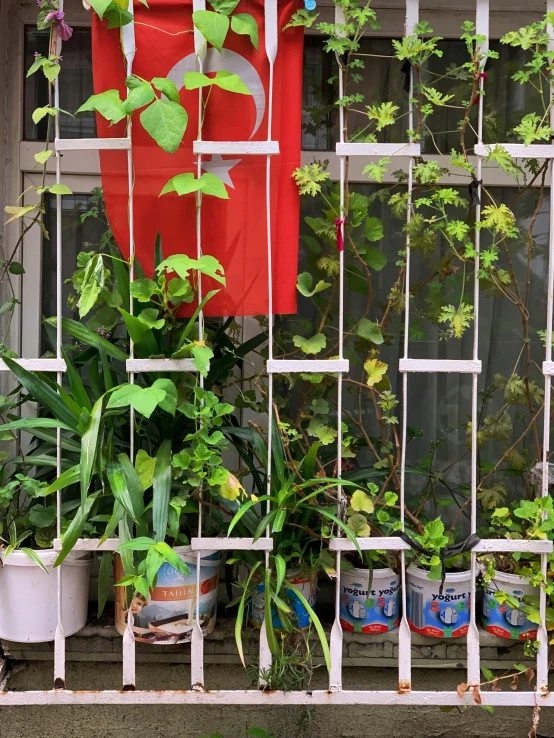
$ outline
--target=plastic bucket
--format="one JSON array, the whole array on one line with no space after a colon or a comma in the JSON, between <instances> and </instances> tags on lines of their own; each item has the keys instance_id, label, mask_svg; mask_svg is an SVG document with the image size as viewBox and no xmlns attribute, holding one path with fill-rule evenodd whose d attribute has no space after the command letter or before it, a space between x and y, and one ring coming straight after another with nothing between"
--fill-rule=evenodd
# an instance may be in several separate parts
<instances>
[{"instance_id":1,"label":"plastic bucket","mask_svg":"<svg viewBox=\"0 0 554 738\"><path fill-rule=\"evenodd\" d=\"M197 552L193 552L190 546L182 546L173 549L189 567L189 573L185 575L167 563L163 564L159 570L155 589L151 592L148 600L138 593L134 595L130 608L133 615L133 630L136 641L159 645L168 645L190 642L192 635L192 629L196 621L197 596L201 628L204 634L210 633L215 629L221 552L201 552L200 579L200 593L197 593ZM126 587L115 587L115 609L117 630L123 635L125 631L127 615ZM123 569L120 557L115 556L115 582L123 578Z\"/></svg>"},{"instance_id":2,"label":"plastic bucket","mask_svg":"<svg viewBox=\"0 0 554 738\"><path fill-rule=\"evenodd\" d=\"M315 604L317 591L317 573L309 575L294 572L287 575L287 580L297 589L301 592L312 608ZM309 628L311 621L310 615L301 601L293 590L284 587L280 594L287 602L294 612L293 624L302 629ZM264 619L265 607L265 585L261 582L256 588L250 608L250 622L257 627L261 627ZM274 630L282 627L276 608L272 607L272 619Z\"/></svg>"},{"instance_id":3,"label":"plastic bucket","mask_svg":"<svg viewBox=\"0 0 554 738\"><path fill-rule=\"evenodd\" d=\"M344 630L359 633L382 633L394 630L399 625L400 617L400 577L391 568L373 569L355 569L342 571L340 587L341 594L340 611L340 623Z\"/></svg>"},{"instance_id":4,"label":"plastic bucket","mask_svg":"<svg viewBox=\"0 0 554 738\"><path fill-rule=\"evenodd\" d=\"M518 575L496 572L494 578L484 585L484 590L482 606L482 619L484 627L488 632L500 637L517 640L535 640L537 636L537 625L531 622L522 611L512 607L507 603L500 604L495 595L499 590L514 597L522 603L525 595L539 595L539 589L531 586L528 580Z\"/></svg>"},{"instance_id":5,"label":"plastic bucket","mask_svg":"<svg viewBox=\"0 0 554 738\"><path fill-rule=\"evenodd\" d=\"M410 629L422 635L440 638L452 638L467 635L470 618L471 581L471 571L465 571L446 574L445 580L441 594L439 594L440 580L430 580L426 570L411 567L407 571L407 616Z\"/></svg>"},{"instance_id":6,"label":"plastic bucket","mask_svg":"<svg viewBox=\"0 0 554 738\"><path fill-rule=\"evenodd\" d=\"M13 551L6 560L4 554L0 554L0 558L3 564L0 568L0 639L23 643L34 643L54 641L58 619L57 596L57 572L53 566L58 553L50 549L36 551L37 555L46 567L47 573L33 561L22 551ZM88 610L89 580L91 559L90 555L71 552L61 566L62 586L62 623L65 637L73 635L86 625Z\"/></svg>"}]
</instances>

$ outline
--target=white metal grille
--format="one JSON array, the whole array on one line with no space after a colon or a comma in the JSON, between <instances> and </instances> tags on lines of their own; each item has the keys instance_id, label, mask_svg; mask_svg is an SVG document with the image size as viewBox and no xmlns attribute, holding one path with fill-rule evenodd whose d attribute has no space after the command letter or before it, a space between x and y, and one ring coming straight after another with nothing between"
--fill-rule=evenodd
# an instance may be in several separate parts
<instances>
[{"instance_id":1,"label":"white metal grille","mask_svg":"<svg viewBox=\"0 0 554 738\"><path fill-rule=\"evenodd\" d=\"M135 689L135 649L131 616L123 640L122 691L71 691L65 681L65 640L62 625L61 569L57 569L58 621L55 643L54 689L50 691L0 692L0 705L81 704L232 704L347 705L351 704L398 705L475 705L472 690L460 696L452 691L416 691L411 689L411 632L407 623L405 553L411 546L399 538L359 538L360 549L400 551L402 563L402 618L399 633L398 691L342 690L342 630L339 619L340 599L340 553L355 550L353 542L340 536L329 543L337 558L335 618L331 634L331 670L328 690L288 692L251 690L204 690L204 639L197 616L191 644L191 689L155 691ZM348 361L343 358L344 254L340 253L339 358L332 360L287 361L273 359L271 204L270 191L271 157L279 152L278 142L272 141L273 67L278 47L277 0L265 0L265 48L270 70L267 142L203 142L201 122L194 147L200 176L202 155L216 152L266 155L267 260L269 293L269 355L267 365L269 394L268 451L267 485L270 492L273 389L273 374L289 372L324 372L337 374L338 405L337 434L337 469L340 476L341 464L342 375L348 372ZM404 526L405 480L409 373L449 372L472 375L471 533L476 531L477 454L477 384L482 365L478 355L479 306L478 255L476 261L474 288L475 317L472 359L465 360L418 360L409 357L408 336L410 305L410 247L408 238L406 258L404 355L399 365L403 380L403 405L400 509ZM542 573L546 576L547 556L553 549L550 541L482 540L472 551L471 609L467 645L467 684L476 687L480 680L479 632L476 623L476 554L486 552L535 552L542 556ZM541 624L538 629L537 690L509 693L484 692L481 696L483 705L529 705L554 706L554 696L548 693L548 639L545 625L546 595L541 589L540 602ZM413 157L421 156L419 143L395 144L353 144L344 142L344 112L340 107L340 140L335 149L340 158L340 188L341 228L344 232L345 206L345 156L372 156L409 157L408 196L410 203L413 183ZM546 353L543 368L545 387L543 473L542 496L548 493L547 463L549 455L551 377L554 373L552 354L552 328L554 285L554 187L551 187ZM134 256L133 219L133 189L134 177L130 125L126 139L59 139L59 123L56 119L56 182L61 182L61 151L91 149L119 149L128 151L130 257ZM57 194L57 338L56 359L21 360L26 369L56 372L60 385L65 365L61 352L62 222L61 196ZM212 539L203 537L201 515L197 535L191 542L200 562L201 550L264 550L267 567L273 544L268 527L265 537L254 543L252 539ZM135 359L131 343L131 357L126 364L131 384L138 371L195 371L190 360ZM502 144L513 156L554 159L554 145L524 146ZM476 0L476 32L488 38L489 0ZM133 22L123 29L123 47L127 62L127 74L131 74L135 47ZM483 98L480 94L479 104L477 180L482 180L482 158L489 154L482 141ZM406 0L406 36L411 34L418 20L419 0ZM79 540L77 550L115 550L120 539L109 539L99 546L96 541ZM272 662L264 625L261 630L259 659L260 669L267 669ZM195 45L199 70L202 71L204 41L195 30ZM202 211L200 198L196 222L198 255L201 251ZM58 492L58 537L54 546L60 551L61 492ZM57 465L61 474L61 433L58 428ZM205 9L205 0L194 0L194 9ZM343 96L344 82L342 71L339 77L339 95ZM58 108L59 80L55 81L55 103ZM413 110L410 102L409 127L413 131ZM341 8L337 8L336 23L342 23ZM554 0L547 0L547 10L554 11ZM479 230L474 243L479 254ZM199 330L202 336L203 318L201 313ZM480 220L480 206L476 208L476 219ZM341 493L336 491L340 510ZM131 281L135 274L131 261ZM550 120L554 127L554 108ZM199 106L203 103L200 89Z\"/></svg>"}]
</instances>

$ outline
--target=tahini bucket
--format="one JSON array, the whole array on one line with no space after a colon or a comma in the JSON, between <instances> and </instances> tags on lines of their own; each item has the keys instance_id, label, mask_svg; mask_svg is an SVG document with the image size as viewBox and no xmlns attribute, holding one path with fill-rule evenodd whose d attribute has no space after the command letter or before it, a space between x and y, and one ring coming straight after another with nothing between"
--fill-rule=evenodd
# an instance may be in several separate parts
<instances>
[{"instance_id":1,"label":"tahini bucket","mask_svg":"<svg viewBox=\"0 0 554 738\"><path fill-rule=\"evenodd\" d=\"M221 560L220 552L201 552L200 579L200 593L197 592L197 552L193 552L190 546L180 546L173 549L189 567L189 574L184 574L165 562L158 572L156 586L147 601L142 595L135 593L130 608L133 615L133 630L136 641L159 645L168 645L190 642L194 625L196 621L196 610L198 598L201 629L204 634L211 633L215 628L218 593L219 571ZM123 635L125 631L127 611L125 587L115 587L115 609L117 630ZM114 558L115 582L119 581L124 575L120 556Z\"/></svg>"},{"instance_id":2,"label":"tahini bucket","mask_svg":"<svg viewBox=\"0 0 554 738\"><path fill-rule=\"evenodd\" d=\"M57 571L53 565L59 553L49 549L35 551L46 568L46 572L22 551L14 550L5 560L5 553L0 553L0 605L0 639L23 643L36 643L54 641L58 618L57 595ZM62 578L62 623L65 637L73 635L85 626L87 621L91 555L71 551L61 566Z\"/></svg>"},{"instance_id":3,"label":"tahini bucket","mask_svg":"<svg viewBox=\"0 0 554 738\"><path fill-rule=\"evenodd\" d=\"M500 637L517 640L535 640L537 636L537 625L529 620L523 611L512 607L506 602L501 604L495 595L500 591L512 596L522 603L526 595L539 595L539 589L531 586L528 580L518 575L507 573L495 572L494 578L484 585L484 591L482 605L482 619L484 627L488 632Z\"/></svg>"},{"instance_id":4,"label":"tahini bucket","mask_svg":"<svg viewBox=\"0 0 554 738\"><path fill-rule=\"evenodd\" d=\"M470 619L471 571L463 571L446 574L441 594L439 594L441 580L429 580L427 570L411 567L407 571L407 612L408 622L411 630L423 635L441 638L450 638L459 637L467 634Z\"/></svg>"},{"instance_id":5,"label":"tahini bucket","mask_svg":"<svg viewBox=\"0 0 554 738\"><path fill-rule=\"evenodd\" d=\"M297 572L287 573L286 578L306 599L311 607L315 605L317 589L317 573L310 574L304 574ZM280 594L288 603L294 613L293 623L302 629L308 628L311 622L310 615L301 601L293 590L283 588ZM265 595L264 596L265 585L261 582L256 588L250 610L250 622L257 627L261 627L264 619ZM272 620L274 629L281 629L282 627L276 608L272 606Z\"/></svg>"},{"instance_id":6,"label":"tahini bucket","mask_svg":"<svg viewBox=\"0 0 554 738\"><path fill-rule=\"evenodd\" d=\"M394 630L400 623L400 577L391 568L372 569L356 569L341 571L340 590L341 594L340 611L340 622L344 630L359 633L382 633Z\"/></svg>"}]
</instances>

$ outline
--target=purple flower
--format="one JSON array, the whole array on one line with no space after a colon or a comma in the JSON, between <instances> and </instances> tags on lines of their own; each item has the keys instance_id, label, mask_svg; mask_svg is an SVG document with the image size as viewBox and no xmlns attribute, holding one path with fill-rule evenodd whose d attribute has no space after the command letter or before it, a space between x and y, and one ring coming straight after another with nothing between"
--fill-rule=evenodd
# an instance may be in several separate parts
<instances>
[{"instance_id":1,"label":"purple flower","mask_svg":"<svg viewBox=\"0 0 554 738\"><path fill-rule=\"evenodd\" d=\"M45 19L45 22L54 21L55 24L58 24L58 34L59 38L63 41L67 41L72 37L73 29L66 24L64 20L64 12L60 10L55 10L50 12L49 12Z\"/></svg>"}]
</instances>

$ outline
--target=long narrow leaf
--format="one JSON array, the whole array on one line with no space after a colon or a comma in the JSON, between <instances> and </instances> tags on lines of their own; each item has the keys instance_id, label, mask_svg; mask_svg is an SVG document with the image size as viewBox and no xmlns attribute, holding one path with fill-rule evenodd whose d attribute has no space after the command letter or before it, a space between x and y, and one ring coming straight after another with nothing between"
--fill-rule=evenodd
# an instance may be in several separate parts
<instances>
[{"instance_id":1,"label":"long narrow leaf","mask_svg":"<svg viewBox=\"0 0 554 738\"><path fill-rule=\"evenodd\" d=\"M132 519L137 522L135 511L128 488L127 483L123 469L120 463L114 462L109 462L107 466L107 471L108 479L112 493L116 501L127 514ZM114 510L115 513L115 505Z\"/></svg>"},{"instance_id":2,"label":"long narrow leaf","mask_svg":"<svg viewBox=\"0 0 554 738\"><path fill-rule=\"evenodd\" d=\"M135 523L139 524L144 514L145 507L144 504L144 494L134 466L130 462L129 457L125 454L118 454L118 460L122 467L130 497L132 508L134 512L134 517Z\"/></svg>"},{"instance_id":3,"label":"long narrow leaf","mask_svg":"<svg viewBox=\"0 0 554 738\"><path fill-rule=\"evenodd\" d=\"M74 365L64 351L62 353L66 363L67 371L67 375L69 379L72 394L77 404L84 408L90 412L92 408L91 402L80 376Z\"/></svg>"},{"instance_id":4,"label":"long narrow leaf","mask_svg":"<svg viewBox=\"0 0 554 738\"><path fill-rule=\"evenodd\" d=\"M361 558L364 558L360 548L357 540L355 536L351 530L337 517L335 513L325 508L318 508L318 512L327 518L331 520L337 524L337 525L354 544Z\"/></svg>"},{"instance_id":5,"label":"long narrow leaf","mask_svg":"<svg viewBox=\"0 0 554 738\"><path fill-rule=\"evenodd\" d=\"M112 551L103 551L101 557L98 576L98 604L97 617L100 618L102 614L109 595L112 590L113 556Z\"/></svg>"},{"instance_id":6,"label":"long narrow leaf","mask_svg":"<svg viewBox=\"0 0 554 738\"><path fill-rule=\"evenodd\" d=\"M49 494L65 488L79 482L80 476L80 470L79 465L75 465L64 472L53 482L49 486L47 492Z\"/></svg>"},{"instance_id":7,"label":"long narrow leaf","mask_svg":"<svg viewBox=\"0 0 554 738\"><path fill-rule=\"evenodd\" d=\"M62 329L64 333L87 345L91 346L97 349L103 348L108 355L116 359L123 361L129 358L127 354L109 341L103 338L97 333L87 328L82 324L71 319L66 318L62 318ZM57 318L53 317L46 320L45 322L54 326L57 324Z\"/></svg>"},{"instance_id":8,"label":"long narrow leaf","mask_svg":"<svg viewBox=\"0 0 554 738\"><path fill-rule=\"evenodd\" d=\"M114 502L114 506L112 514L106 525L104 533L100 541L100 545L102 543L110 537L116 529L125 512L123 507L116 498Z\"/></svg>"},{"instance_id":9,"label":"long narrow leaf","mask_svg":"<svg viewBox=\"0 0 554 738\"><path fill-rule=\"evenodd\" d=\"M76 415L70 410L60 397L56 390L51 387L39 374L29 372L13 360L5 357L4 361L17 380L35 400L44 405L56 418L67 426L72 430L77 431L80 414Z\"/></svg>"},{"instance_id":10,"label":"long narrow leaf","mask_svg":"<svg viewBox=\"0 0 554 738\"><path fill-rule=\"evenodd\" d=\"M122 263L121 258L121 254L117 248L112 244L110 242L110 251L113 257L111 266L115 275L119 291L121 295L123 307L128 310L130 301L129 288L129 272L126 264Z\"/></svg>"},{"instance_id":11,"label":"long narrow leaf","mask_svg":"<svg viewBox=\"0 0 554 738\"><path fill-rule=\"evenodd\" d=\"M99 439L102 422L102 418L104 399L102 395L96 402L93 407L87 427L83 434L81 443L80 474L81 504L83 505L87 496L90 485L94 463L99 446Z\"/></svg>"},{"instance_id":12,"label":"long narrow leaf","mask_svg":"<svg viewBox=\"0 0 554 738\"><path fill-rule=\"evenodd\" d=\"M159 447L156 457L153 480L153 528L155 535L156 542L163 542L166 536L169 510L169 504L171 489L171 442L165 439Z\"/></svg>"},{"instance_id":13,"label":"long narrow leaf","mask_svg":"<svg viewBox=\"0 0 554 738\"><path fill-rule=\"evenodd\" d=\"M258 561L253 567L247 580L247 582L240 600L235 625L235 638L239 655L243 666L246 668L243 649L242 638L242 627L244 619L246 597L249 591L249 586L253 576L257 569L261 566L261 562Z\"/></svg>"},{"instance_id":14,"label":"long narrow leaf","mask_svg":"<svg viewBox=\"0 0 554 738\"><path fill-rule=\"evenodd\" d=\"M264 607L264 619L268 644L271 652L274 656L278 655L279 651L274 629L273 625L272 612L271 578L271 569L267 568L265 571Z\"/></svg>"},{"instance_id":15,"label":"long narrow leaf","mask_svg":"<svg viewBox=\"0 0 554 738\"><path fill-rule=\"evenodd\" d=\"M72 430L72 428L65 423L51 418L24 418L17 420L8 422L0 425L0 431L10 431L23 430L31 432L38 428L60 428L66 430Z\"/></svg>"},{"instance_id":16,"label":"long narrow leaf","mask_svg":"<svg viewBox=\"0 0 554 738\"><path fill-rule=\"evenodd\" d=\"M230 537L231 532L247 511L259 502L261 502L274 499L268 496L264 495L255 500L250 500L242 505L233 518L230 524L227 532L227 536Z\"/></svg>"},{"instance_id":17,"label":"long narrow leaf","mask_svg":"<svg viewBox=\"0 0 554 738\"><path fill-rule=\"evenodd\" d=\"M57 558L54 564L55 567L59 566L70 552L81 535L89 515L92 506L96 500L97 493L87 498L85 504L80 506L63 537L62 549Z\"/></svg>"},{"instance_id":18,"label":"long narrow leaf","mask_svg":"<svg viewBox=\"0 0 554 738\"><path fill-rule=\"evenodd\" d=\"M331 669L331 659L329 646L327 640L322 624L307 600L304 596L301 591L288 582L287 581L286 587L294 592L307 611L315 627L319 637L328 671Z\"/></svg>"}]
</instances>

